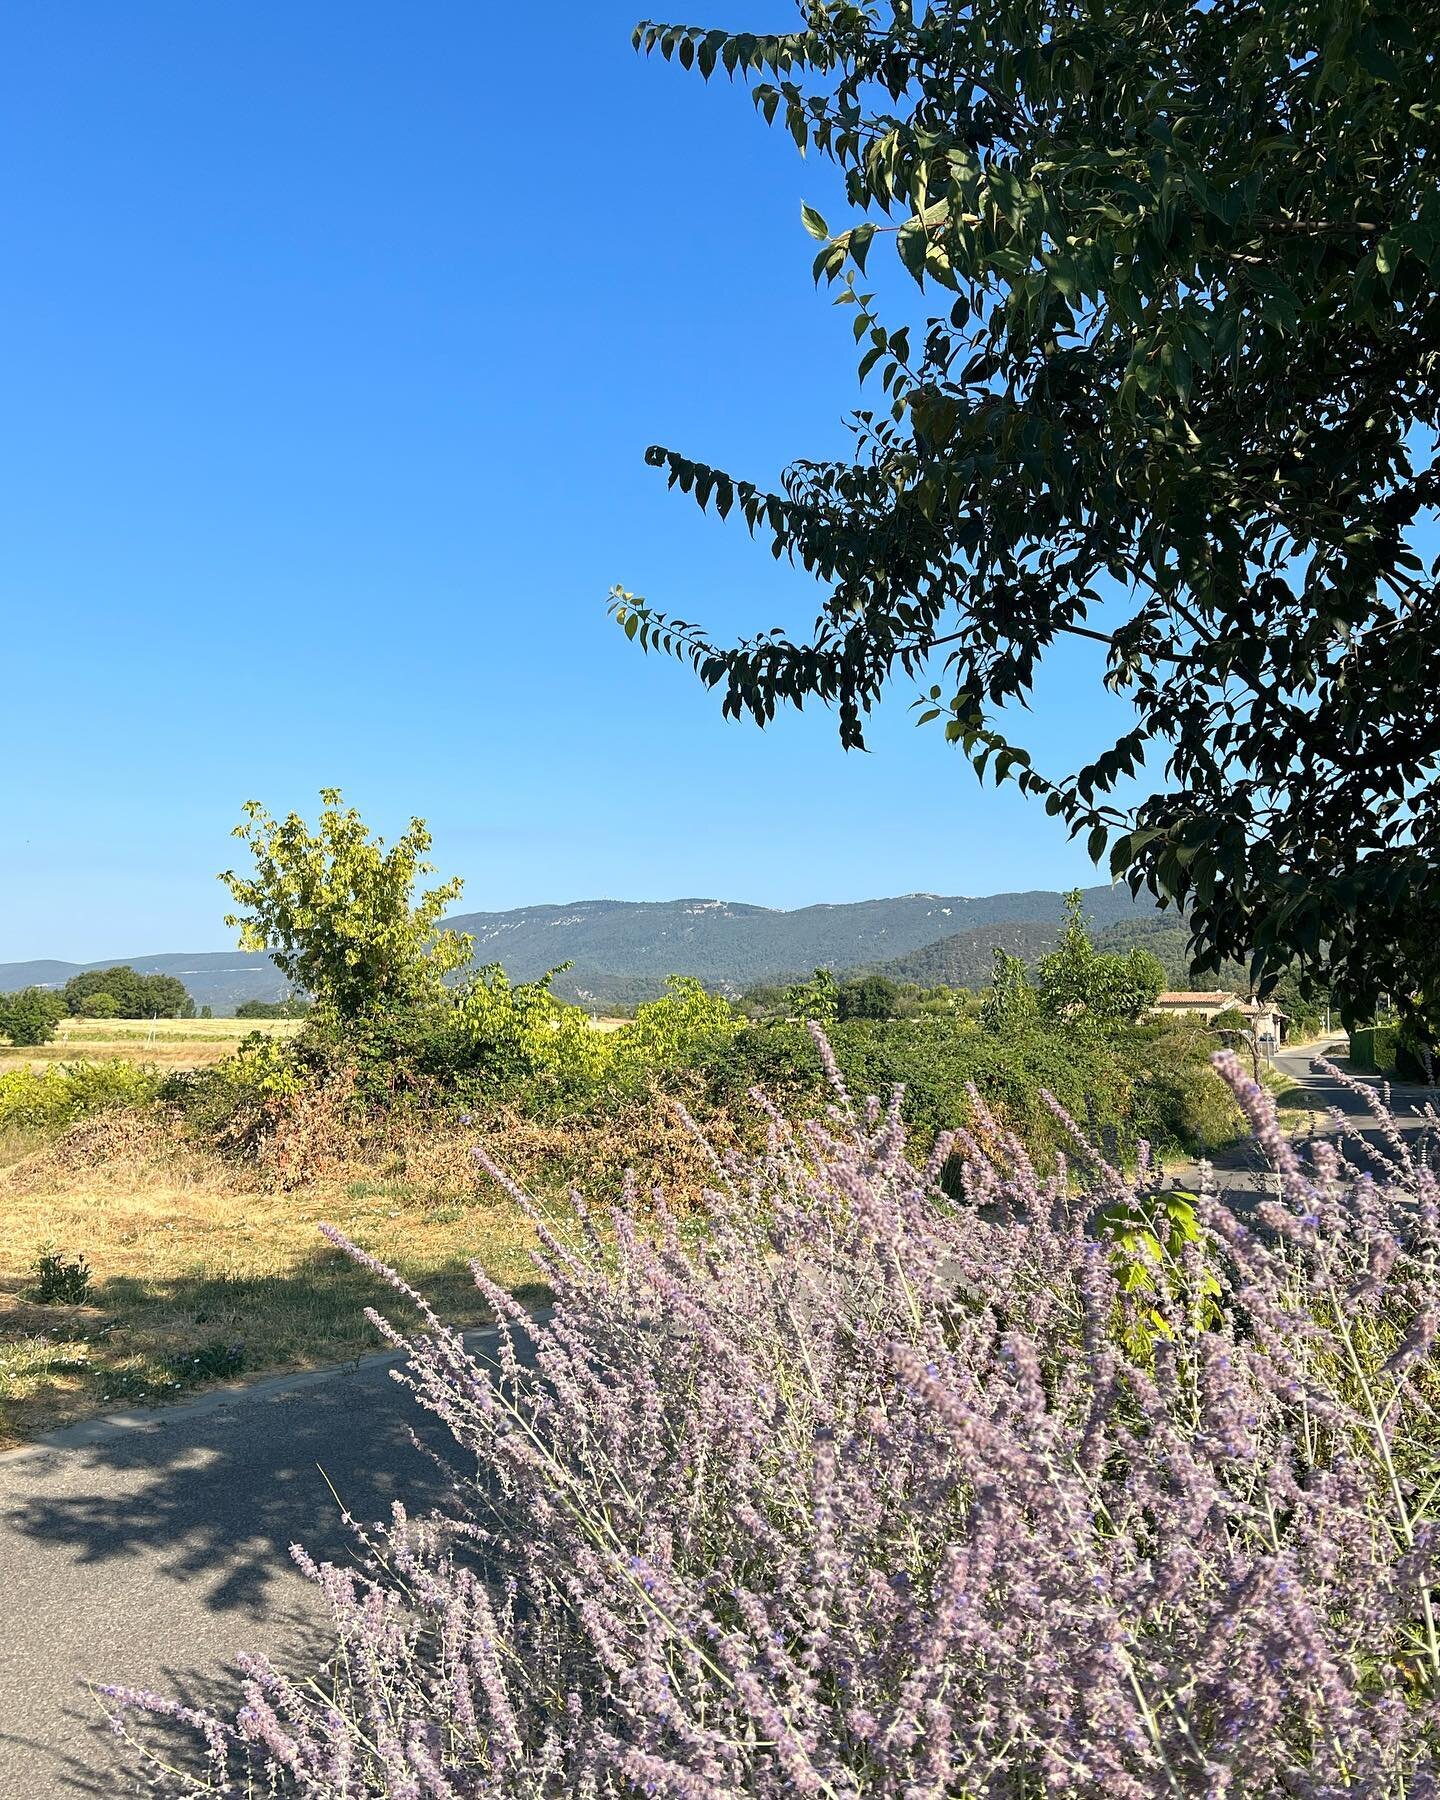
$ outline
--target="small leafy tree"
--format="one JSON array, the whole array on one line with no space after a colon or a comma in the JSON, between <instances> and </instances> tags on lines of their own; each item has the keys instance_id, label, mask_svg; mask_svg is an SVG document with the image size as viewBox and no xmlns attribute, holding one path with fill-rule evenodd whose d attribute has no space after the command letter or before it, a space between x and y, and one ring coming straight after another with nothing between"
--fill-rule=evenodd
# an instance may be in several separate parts
<instances>
[{"instance_id":1,"label":"small leafy tree","mask_svg":"<svg viewBox=\"0 0 1440 1800\"><path fill-rule=\"evenodd\" d=\"M277 822L258 801L249 801L233 834L247 845L255 862L252 875L226 871L220 876L241 909L225 921L239 930L242 948L268 952L285 976L342 1020L359 1019L441 998L445 979L470 962L472 939L439 926L444 912L463 889L457 877L415 896L417 881L434 870L424 856L433 842L424 821L416 817L392 848L372 836L355 808L343 808L340 789L321 789L322 812L314 830L295 812Z\"/></svg>"},{"instance_id":2,"label":"small leafy tree","mask_svg":"<svg viewBox=\"0 0 1440 1800\"><path fill-rule=\"evenodd\" d=\"M0 995L0 1033L14 1045L28 1047L41 1045L53 1041L59 1023L68 1013L62 998L54 992L32 986L7 995Z\"/></svg>"},{"instance_id":3,"label":"small leafy tree","mask_svg":"<svg viewBox=\"0 0 1440 1800\"><path fill-rule=\"evenodd\" d=\"M981 1006L980 1023L984 1029L998 1036L1015 1037L1036 1020L1039 1010L1039 1003L1023 959L996 946L993 953L993 965L990 989Z\"/></svg>"},{"instance_id":4,"label":"small leafy tree","mask_svg":"<svg viewBox=\"0 0 1440 1800\"><path fill-rule=\"evenodd\" d=\"M1105 1032L1133 1022L1154 1003L1164 986L1164 968L1154 956L1139 948L1122 955L1097 952L1085 928L1080 890L1066 894L1066 920L1057 949L1041 959L1037 970L1039 1007L1045 1017L1078 1029Z\"/></svg>"},{"instance_id":5,"label":"small leafy tree","mask_svg":"<svg viewBox=\"0 0 1440 1800\"><path fill-rule=\"evenodd\" d=\"M622 1082L638 1083L658 1074L688 1066L708 1053L723 1051L743 1026L740 1015L722 996L710 993L696 977L673 975L666 978L666 993L638 1007L634 1020L612 1036L614 1072Z\"/></svg>"},{"instance_id":6,"label":"small leafy tree","mask_svg":"<svg viewBox=\"0 0 1440 1800\"><path fill-rule=\"evenodd\" d=\"M841 985L837 995L837 1015L840 1020L891 1020L899 1015L901 1001L900 988L895 982L881 975L869 975Z\"/></svg>"},{"instance_id":7,"label":"small leafy tree","mask_svg":"<svg viewBox=\"0 0 1440 1800\"><path fill-rule=\"evenodd\" d=\"M809 981L793 985L785 991L785 1002L790 1018L824 1024L833 1021L838 1017L839 997L838 984L832 970L818 966Z\"/></svg>"}]
</instances>

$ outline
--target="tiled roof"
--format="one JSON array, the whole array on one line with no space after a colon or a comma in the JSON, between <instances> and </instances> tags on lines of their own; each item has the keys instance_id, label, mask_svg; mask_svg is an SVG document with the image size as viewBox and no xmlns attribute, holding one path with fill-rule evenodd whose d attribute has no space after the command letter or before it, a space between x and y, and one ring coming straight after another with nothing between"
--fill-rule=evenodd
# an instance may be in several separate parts
<instances>
[{"instance_id":1,"label":"tiled roof","mask_svg":"<svg viewBox=\"0 0 1440 1800\"><path fill-rule=\"evenodd\" d=\"M1193 992L1171 991L1159 993L1155 1004L1163 1005L1168 1004L1210 1005L1225 1006L1238 1004L1237 996L1226 992Z\"/></svg>"}]
</instances>

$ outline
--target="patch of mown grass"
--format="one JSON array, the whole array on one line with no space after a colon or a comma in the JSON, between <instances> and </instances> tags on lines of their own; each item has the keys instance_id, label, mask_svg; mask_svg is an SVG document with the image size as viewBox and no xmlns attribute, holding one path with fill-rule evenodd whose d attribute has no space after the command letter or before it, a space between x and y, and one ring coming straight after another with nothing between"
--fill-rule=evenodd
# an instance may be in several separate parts
<instances>
[{"instance_id":1,"label":"patch of mown grass","mask_svg":"<svg viewBox=\"0 0 1440 1800\"><path fill-rule=\"evenodd\" d=\"M474 1285L468 1262L476 1257L493 1277L528 1300L544 1297L529 1251L534 1241L531 1224L511 1202L391 1178L281 1195L220 1177L177 1183L158 1171L127 1169L119 1191L84 1172L28 1193L12 1172L0 1202L0 1447L94 1412L122 1406L154 1406L212 1384L271 1371L346 1362L385 1348L363 1311L373 1304L403 1327L418 1324L413 1308L319 1236L319 1223L330 1222L423 1290L448 1322L467 1327L485 1322L489 1314ZM65 1256L84 1255L92 1273L86 1305L45 1305L31 1299L36 1259L49 1244Z\"/></svg>"}]
</instances>

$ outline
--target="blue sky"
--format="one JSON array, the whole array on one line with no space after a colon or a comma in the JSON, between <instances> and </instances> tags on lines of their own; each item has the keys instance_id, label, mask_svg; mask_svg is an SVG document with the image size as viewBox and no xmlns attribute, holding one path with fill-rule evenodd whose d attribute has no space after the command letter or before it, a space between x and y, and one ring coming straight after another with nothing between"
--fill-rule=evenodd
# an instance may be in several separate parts
<instances>
[{"instance_id":1,"label":"blue sky","mask_svg":"<svg viewBox=\"0 0 1440 1800\"><path fill-rule=\"evenodd\" d=\"M916 730L901 691L874 730L871 755L843 755L826 714L787 719L765 733L728 723L681 667L639 655L605 615L612 582L723 632L812 618L818 592L731 526L704 519L642 463L656 440L768 482L791 456L836 450L855 390L849 322L813 290L800 199L835 208L829 174L760 122L744 93L633 55L634 0L566 0L543 9L326 0L126 0L16 0L0 25L5 430L0 433L0 611L4 619L4 779L0 783L0 960L221 947L227 834L246 798L312 811L319 786L334 783L387 833L414 811L430 820L442 871L464 874L468 909L605 896L717 895L785 906L923 889L973 893L1097 878L1082 851L1012 790L983 790L934 729ZM1085 645L1055 666L1029 729L1042 766L1095 741L1106 717ZM715 23L787 24L784 1L715 0Z\"/></svg>"}]
</instances>

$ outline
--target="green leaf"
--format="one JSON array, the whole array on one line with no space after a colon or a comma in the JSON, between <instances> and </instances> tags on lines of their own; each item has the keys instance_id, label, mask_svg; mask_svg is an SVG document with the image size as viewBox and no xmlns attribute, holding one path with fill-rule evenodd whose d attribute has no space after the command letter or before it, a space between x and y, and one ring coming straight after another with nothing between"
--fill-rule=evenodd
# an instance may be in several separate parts
<instances>
[{"instance_id":1,"label":"green leaf","mask_svg":"<svg viewBox=\"0 0 1440 1800\"><path fill-rule=\"evenodd\" d=\"M828 241L830 234L829 228L823 216L815 209L807 204L802 203L801 212L802 221L808 233L817 240Z\"/></svg>"},{"instance_id":2,"label":"green leaf","mask_svg":"<svg viewBox=\"0 0 1440 1800\"><path fill-rule=\"evenodd\" d=\"M900 228L897 238L897 251L904 266L917 281L922 281L925 269L927 242L926 232L918 217L912 217Z\"/></svg>"}]
</instances>

